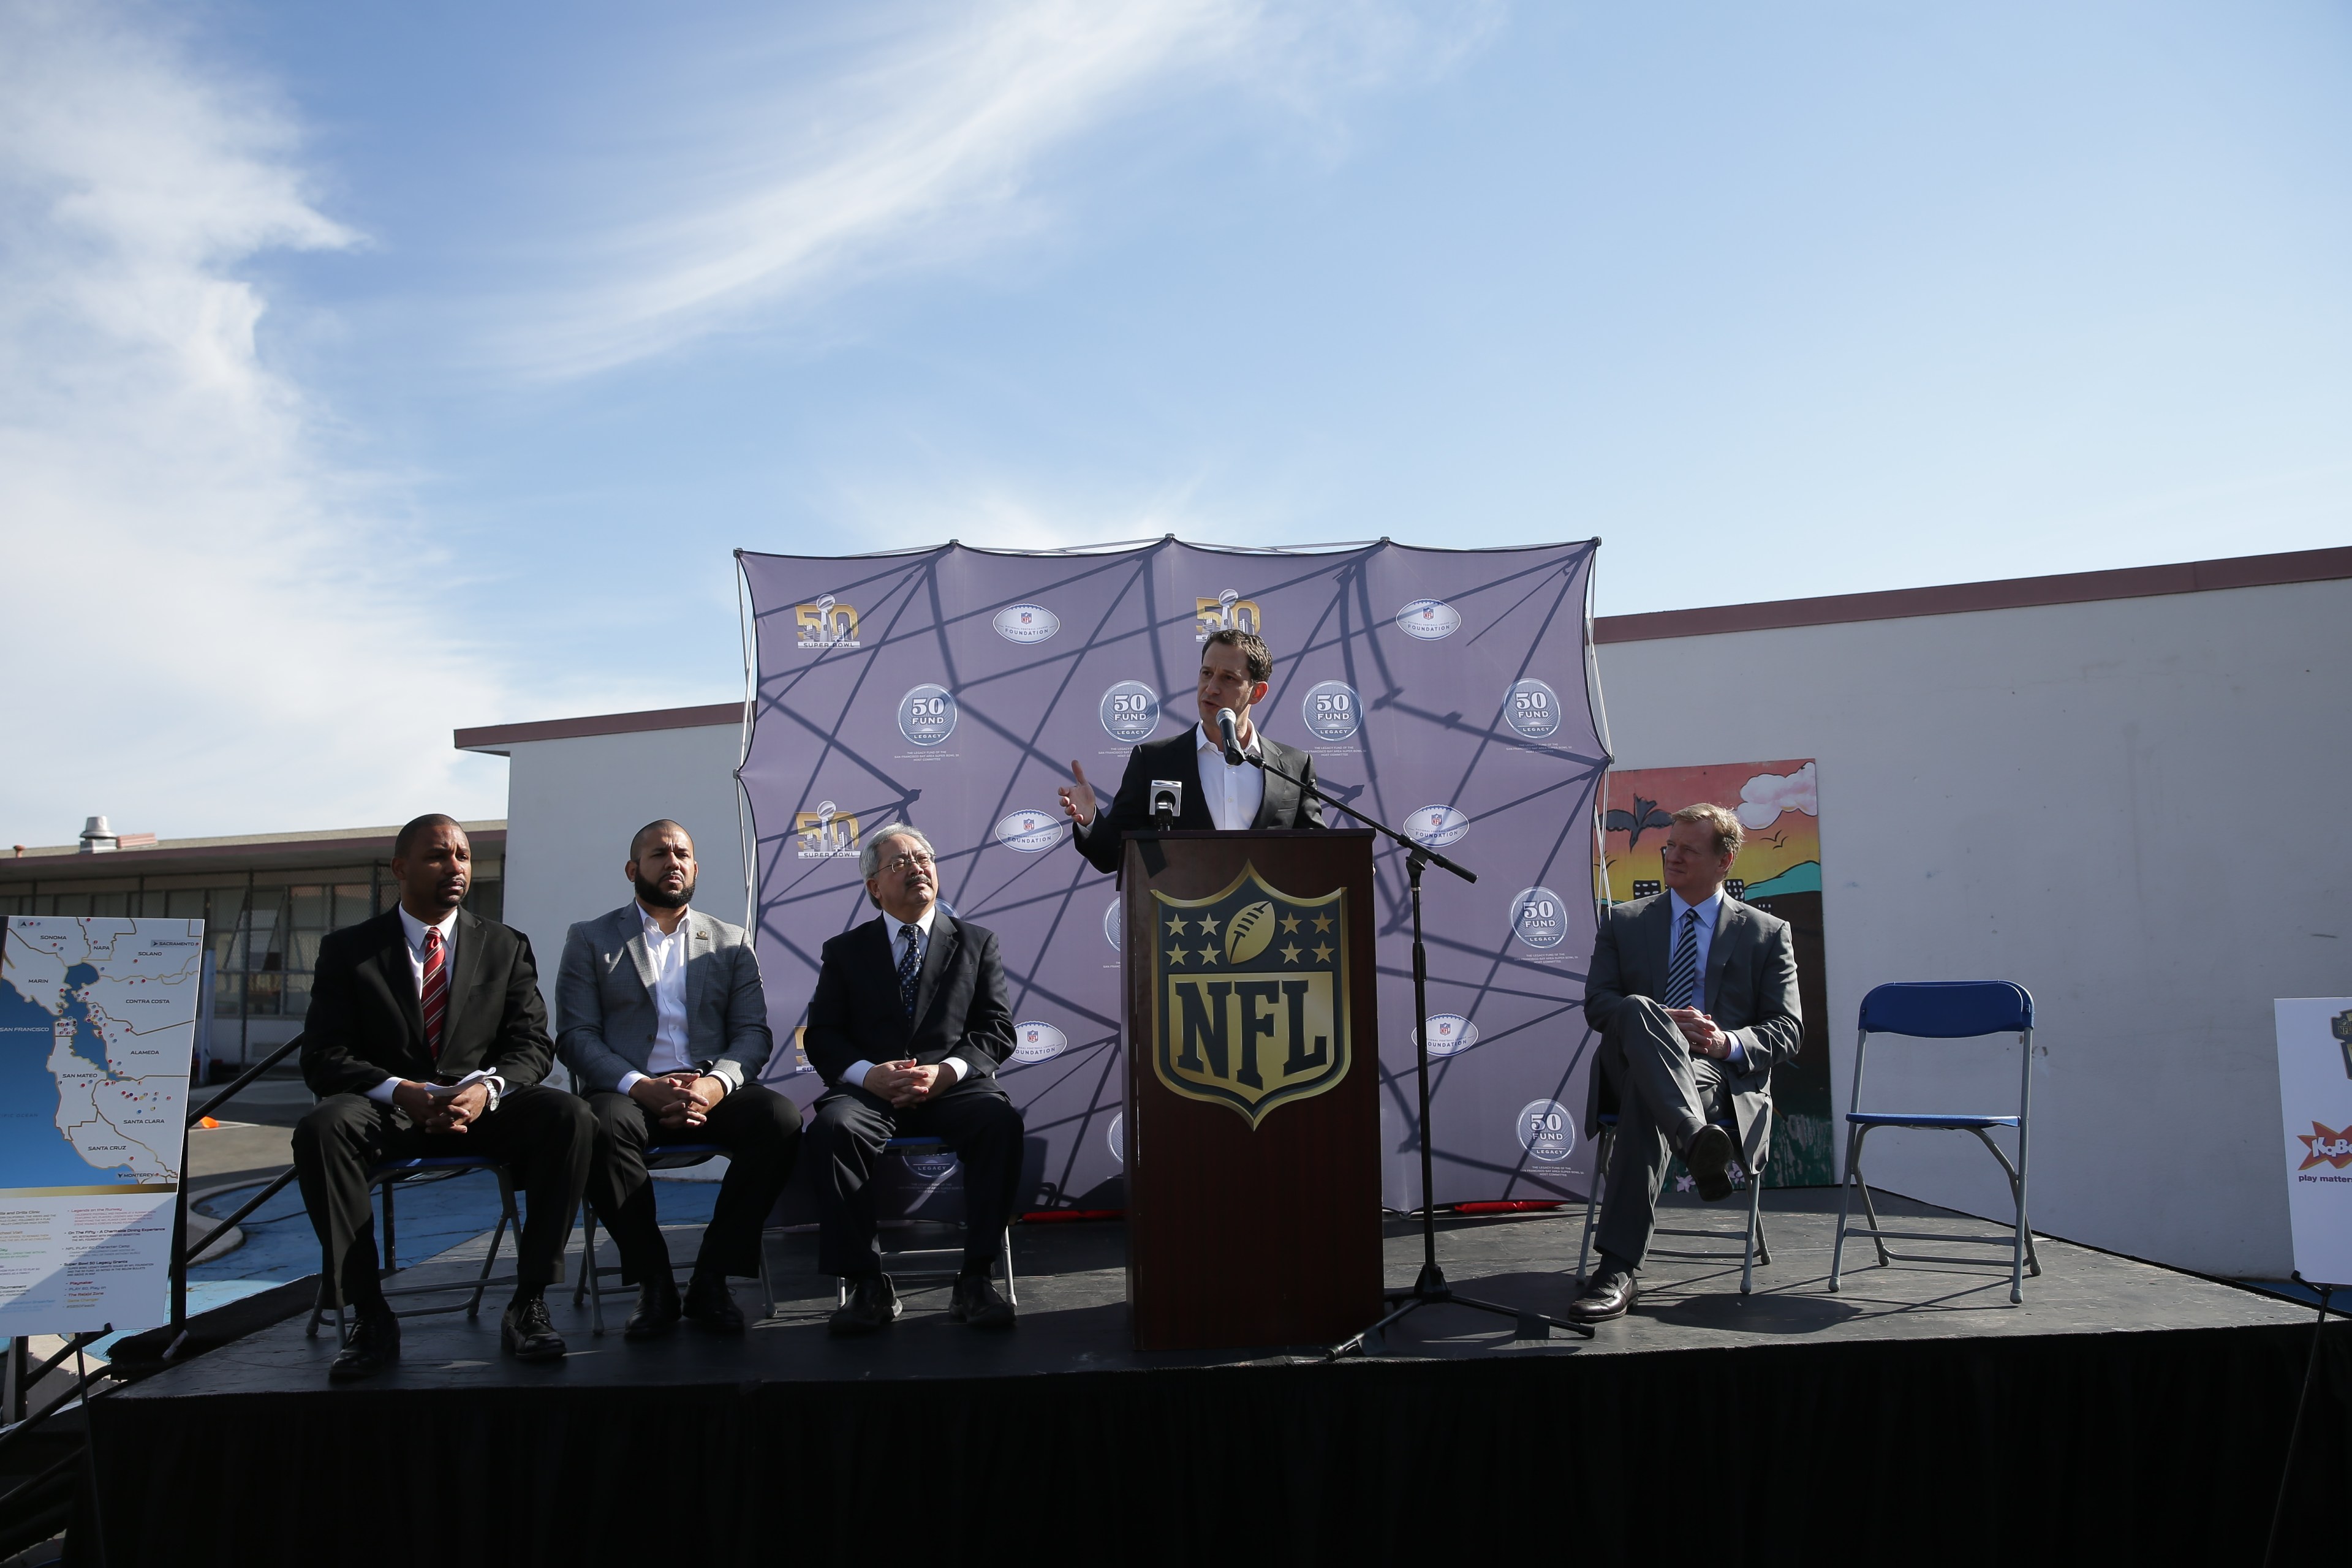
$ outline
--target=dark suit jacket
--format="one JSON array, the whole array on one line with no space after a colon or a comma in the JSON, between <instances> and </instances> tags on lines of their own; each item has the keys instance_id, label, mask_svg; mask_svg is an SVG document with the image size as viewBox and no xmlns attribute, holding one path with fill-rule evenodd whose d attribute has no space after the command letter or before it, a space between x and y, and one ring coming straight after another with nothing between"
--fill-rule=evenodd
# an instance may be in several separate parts
<instances>
[{"instance_id":1,"label":"dark suit jacket","mask_svg":"<svg viewBox=\"0 0 2352 1568\"><path fill-rule=\"evenodd\" d=\"M1787 923L1727 894L1723 897L1709 949L1700 1006L1722 1029L1737 1037L1746 1057L1746 1070L1728 1072L1728 1085L1750 1169L1761 1164L1771 1067L1801 1049L1803 1031L1791 929ZM1591 1027L1601 1032L1629 996L1664 999L1671 960L1672 896L1664 893L1611 907L1601 913L1587 982L1585 1013ZM1591 1074L1586 1132L1597 1136L1603 1101L1601 1073Z\"/></svg>"},{"instance_id":2,"label":"dark suit jacket","mask_svg":"<svg viewBox=\"0 0 2352 1568\"><path fill-rule=\"evenodd\" d=\"M554 1058L530 942L520 932L458 911L441 1055L436 1063L426 1047L422 1011L397 908L322 939L299 1053L306 1082L315 1094L364 1093L392 1076L417 1082L453 1081L478 1069L497 1072L510 1089L540 1083Z\"/></svg>"},{"instance_id":3,"label":"dark suit jacket","mask_svg":"<svg viewBox=\"0 0 2352 1568\"><path fill-rule=\"evenodd\" d=\"M1100 871L1115 872L1118 867L1121 843L1127 832L1150 830L1150 790L1153 779L1175 779L1184 785L1176 827L1213 831L1217 825L1210 810L1200 776L1197 726L1171 737L1136 747L1111 806L1099 813L1092 831L1074 838L1081 853ZM1323 829L1320 803L1284 779L1265 770L1263 800L1251 826L1261 829ZM1310 785L1316 781L1312 758L1306 753L1261 734L1256 737L1265 758Z\"/></svg>"},{"instance_id":4,"label":"dark suit jacket","mask_svg":"<svg viewBox=\"0 0 2352 1568\"><path fill-rule=\"evenodd\" d=\"M955 1055L971 1069L948 1093L1001 1092L994 1071L1013 1049L1013 1025L996 936L984 927L958 920L942 909L935 917L919 979L915 1015L910 1020L902 1004L886 923L879 915L824 943L819 974L808 1011L803 1047L808 1061L830 1085L860 1059L878 1062L910 1059L927 1066ZM849 1091L873 1100L861 1085Z\"/></svg>"}]
</instances>

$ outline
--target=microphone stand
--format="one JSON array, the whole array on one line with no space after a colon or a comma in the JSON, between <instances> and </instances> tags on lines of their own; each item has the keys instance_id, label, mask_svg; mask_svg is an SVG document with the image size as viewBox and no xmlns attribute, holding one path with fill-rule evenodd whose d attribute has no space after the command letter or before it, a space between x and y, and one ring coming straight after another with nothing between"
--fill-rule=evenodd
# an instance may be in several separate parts
<instances>
[{"instance_id":1,"label":"microphone stand","mask_svg":"<svg viewBox=\"0 0 2352 1568\"><path fill-rule=\"evenodd\" d=\"M1413 1286L1408 1291L1384 1291L1384 1301L1400 1304L1365 1330L1326 1352L1328 1360L1364 1351L1367 1341L1384 1333L1387 1327L1424 1306L1449 1304L1517 1320L1518 1338L1542 1339L1555 1327L1591 1339L1595 1327L1464 1296L1450 1286L1437 1259L1433 1188L1425 954L1422 916L1422 875L1424 865L1433 863L1475 884L1475 874L1432 849L1369 817L1277 766L1242 751L1227 730L1225 759L1230 767L1245 761L1294 785L1302 792L1381 835L1405 852L1410 894L1419 1112L1419 1153L1423 1197L1422 1220L1424 1260Z\"/></svg>"}]
</instances>

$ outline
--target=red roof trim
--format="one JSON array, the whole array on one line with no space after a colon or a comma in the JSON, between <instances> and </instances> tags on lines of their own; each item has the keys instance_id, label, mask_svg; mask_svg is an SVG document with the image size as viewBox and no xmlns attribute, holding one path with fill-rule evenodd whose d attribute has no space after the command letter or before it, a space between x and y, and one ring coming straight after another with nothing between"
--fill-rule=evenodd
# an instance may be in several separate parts
<instances>
[{"instance_id":1,"label":"red roof trim","mask_svg":"<svg viewBox=\"0 0 2352 1568\"><path fill-rule=\"evenodd\" d=\"M1611 643L2095 601L2306 582L2352 579L2352 548L2337 548L2188 563L1596 618L1595 643Z\"/></svg>"},{"instance_id":2,"label":"red roof trim","mask_svg":"<svg viewBox=\"0 0 2352 1568\"><path fill-rule=\"evenodd\" d=\"M661 730L740 725L743 711L741 702L719 704L460 729L454 732L456 748L494 751L510 744Z\"/></svg>"}]
</instances>

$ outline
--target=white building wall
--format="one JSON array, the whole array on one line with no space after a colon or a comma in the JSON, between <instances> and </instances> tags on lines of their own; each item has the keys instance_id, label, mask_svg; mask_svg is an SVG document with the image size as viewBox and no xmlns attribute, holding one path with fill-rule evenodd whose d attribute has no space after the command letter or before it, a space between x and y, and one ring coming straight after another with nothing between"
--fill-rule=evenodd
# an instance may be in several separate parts
<instances>
[{"instance_id":1,"label":"white building wall","mask_svg":"<svg viewBox=\"0 0 2352 1568\"><path fill-rule=\"evenodd\" d=\"M1837 1113L1845 1110L1860 998L1889 980L2007 978L2034 994L2038 1028L2030 1200L2037 1230L2214 1274L2284 1277L2290 1269L2271 999L2352 994L2352 840L2337 813L2352 771L2352 582L2336 581L1602 645L1598 656L1618 766L1642 768L1810 757L1819 760L1826 955ZM1865 1106L1908 1109L2013 1109L2016 1051L1887 1041L1872 1047ZM1890 1189L1984 1215L2006 1205L2006 1187L1984 1150L1966 1134L1875 1132L1864 1167Z\"/></svg>"},{"instance_id":2,"label":"white building wall","mask_svg":"<svg viewBox=\"0 0 2352 1568\"><path fill-rule=\"evenodd\" d=\"M683 824L694 841L699 867L695 906L730 924L745 923L746 894L733 772L740 751L740 727L722 726L504 744L510 756L505 917L531 939L552 1024L555 974L570 925L617 908L634 896L623 870L632 835L648 821L667 817Z\"/></svg>"}]
</instances>

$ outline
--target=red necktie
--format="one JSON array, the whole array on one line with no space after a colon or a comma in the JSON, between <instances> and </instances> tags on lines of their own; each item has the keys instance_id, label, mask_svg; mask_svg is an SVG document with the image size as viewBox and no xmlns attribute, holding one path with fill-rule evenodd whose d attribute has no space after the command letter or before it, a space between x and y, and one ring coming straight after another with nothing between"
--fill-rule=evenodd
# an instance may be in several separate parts
<instances>
[{"instance_id":1,"label":"red necktie","mask_svg":"<svg viewBox=\"0 0 2352 1568\"><path fill-rule=\"evenodd\" d=\"M428 1051L436 1063L440 1053L442 1031L447 996L447 976L443 936L438 928L429 928L425 934L425 958L420 997Z\"/></svg>"}]
</instances>

